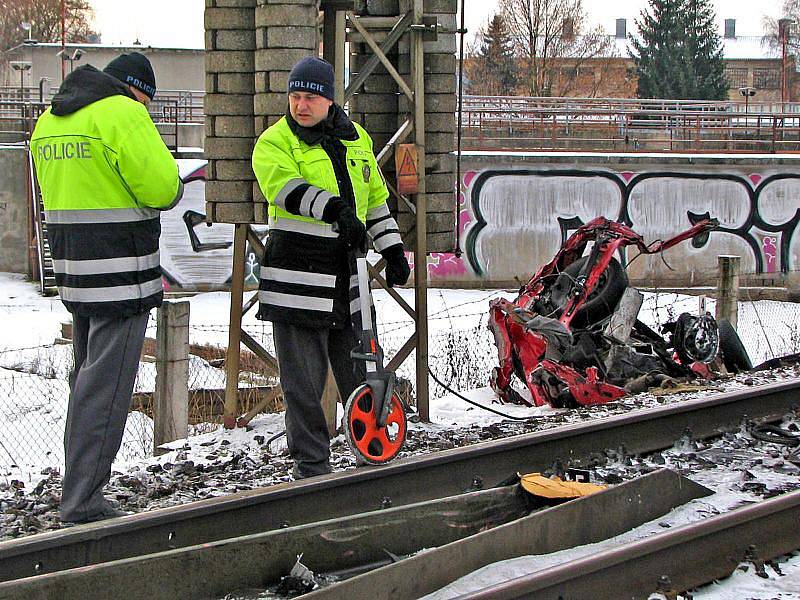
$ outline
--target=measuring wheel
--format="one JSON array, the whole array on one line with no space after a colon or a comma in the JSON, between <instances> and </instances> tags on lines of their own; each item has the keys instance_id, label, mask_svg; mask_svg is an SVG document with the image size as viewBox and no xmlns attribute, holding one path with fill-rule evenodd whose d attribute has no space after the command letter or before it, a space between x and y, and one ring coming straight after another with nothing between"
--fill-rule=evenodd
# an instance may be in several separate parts
<instances>
[{"instance_id":1,"label":"measuring wheel","mask_svg":"<svg viewBox=\"0 0 800 600\"><path fill-rule=\"evenodd\" d=\"M393 459L402 449L406 437L407 422L403 404L396 394L392 393L386 424L382 427L377 426L378 416L375 411L379 404L375 400L371 386L365 383L356 388L347 401L345 408L345 437L359 464L370 464L377 465L386 463Z\"/></svg>"}]
</instances>

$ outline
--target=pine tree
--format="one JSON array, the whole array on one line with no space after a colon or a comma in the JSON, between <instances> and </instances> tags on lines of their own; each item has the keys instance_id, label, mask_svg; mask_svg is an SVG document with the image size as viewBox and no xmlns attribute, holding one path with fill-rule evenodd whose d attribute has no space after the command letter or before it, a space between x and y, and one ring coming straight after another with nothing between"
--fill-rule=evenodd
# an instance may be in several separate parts
<instances>
[{"instance_id":1,"label":"pine tree","mask_svg":"<svg viewBox=\"0 0 800 600\"><path fill-rule=\"evenodd\" d=\"M729 86L724 74L723 47L716 27L714 11L709 0L687 0L685 14L686 23L686 36L688 52L692 59L694 91L692 98L710 100L723 100L728 98Z\"/></svg>"},{"instance_id":2,"label":"pine tree","mask_svg":"<svg viewBox=\"0 0 800 600\"><path fill-rule=\"evenodd\" d=\"M471 78L470 93L493 95L511 95L515 93L518 82L516 60L513 52L511 39L503 17L499 14L495 14L480 35L481 41L475 60L475 68Z\"/></svg>"},{"instance_id":3,"label":"pine tree","mask_svg":"<svg viewBox=\"0 0 800 600\"><path fill-rule=\"evenodd\" d=\"M632 57L635 61L638 78L637 95L641 98L689 99L708 100L727 98L728 87L724 75L724 66L720 37L717 32L710 0L649 0L649 9L642 12L641 19L635 22L639 31L639 39L631 35Z\"/></svg>"}]
</instances>

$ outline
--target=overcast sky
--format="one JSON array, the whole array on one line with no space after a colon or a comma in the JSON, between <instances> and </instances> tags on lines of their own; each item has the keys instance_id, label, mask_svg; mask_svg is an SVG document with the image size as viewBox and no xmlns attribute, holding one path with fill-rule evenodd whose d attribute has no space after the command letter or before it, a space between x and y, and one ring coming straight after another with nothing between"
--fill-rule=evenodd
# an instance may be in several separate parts
<instances>
[{"instance_id":1,"label":"overcast sky","mask_svg":"<svg viewBox=\"0 0 800 600\"><path fill-rule=\"evenodd\" d=\"M203 16L204 0L138 0L134 1L106 0L89 0L95 11L95 25L101 34L103 43L126 45L133 43L137 38L144 45L172 47L202 48L204 44ZM761 23L764 14L774 17L779 16L782 0L714 0L720 25L725 18L735 18L737 35L762 35ZM647 0L584 0L583 4L591 23L601 25L610 33L615 32L615 19L629 18L628 31L633 31L633 20L647 4ZM478 28L482 26L496 9L496 0L466 0L465 17L470 39Z\"/></svg>"}]
</instances>

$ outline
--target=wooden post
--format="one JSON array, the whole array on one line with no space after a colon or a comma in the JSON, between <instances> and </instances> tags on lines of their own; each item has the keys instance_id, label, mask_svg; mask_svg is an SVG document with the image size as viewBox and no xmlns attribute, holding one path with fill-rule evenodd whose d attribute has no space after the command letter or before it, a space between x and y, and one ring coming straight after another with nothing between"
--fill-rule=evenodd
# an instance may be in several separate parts
<instances>
[{"instance_id":1,"label":"wooden post","mask_svg":"<svg viewBox=\"0 0 800 600\"><path fill-rule=\"evenodd\" d=\"M340 396L338 387L329 364L326 383L321 402L324 411L329 432L331 436L335 436L338 428L338 424L336 420L337 410L337 405L340 400Z\"/></svg>"},{"instance_id":2,"label":"wooden post","mask_svg":"<svg viewBox=\"0 0 800 600\"><path fill-rule=\"evenodd\" d=\"M167 451L159 448L162 444L187 437L188 433L188 388L189 324L190 306L189 302L169 302L165 301L157 312L156 381L154 399L154 455L162 454Z\"/></svg>"},{"instance_id":3,"label":"wooden post","mask_svg":"<svg viewBox=\"0 0 800 600\"><path fill-rule=\"evenodd\" d=\"M232 429L236 427L236 421L238 414L238 384L240 360L241 328L243 309L244 279L244 266L248 225L242 224L235 224L230 302L229 337L225 363L226 380L223 424L226 429Z\"/></svg>"},{"instance_id":4,"label":"wooden post","mask_svg":"<svg viewBox=\"0 0 800 600\"><path fill-rule=\"evenodd\" d=\"M718 263L719 269L717 291L717 300L715 317L718 321L721 319L727 319L735 329L737 328L738 316L738 302L739 280L740 256L718 256Z\"/></svg>"}]
</instances>

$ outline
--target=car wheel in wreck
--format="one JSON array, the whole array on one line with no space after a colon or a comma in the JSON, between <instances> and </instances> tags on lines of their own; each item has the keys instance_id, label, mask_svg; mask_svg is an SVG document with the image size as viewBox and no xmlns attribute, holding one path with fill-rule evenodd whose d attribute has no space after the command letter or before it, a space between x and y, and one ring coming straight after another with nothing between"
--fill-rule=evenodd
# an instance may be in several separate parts
<instances>
[{"instance_id":1,"label":"car wheel in wreck","mask_svg":"<svg viewBox=\"0 0 800 600\"><path fill-rule=\"evenodd\" d=\"M720 349L723 363L728 371L732 373L738 373L751 370L753 366L745 348L736 330L727 319L721 319L718 323L720 342Z\"/></svg>"},{"instance_id":2,"label":"car wheel in wreck","mask_svg":"<svg viewBox=\"0 0 800 600\"><path fill-rule=\"evenodd\" d=\"M683 313L677 319L672 341L674 348L683 364L688 366L695 362L706 363L712 362L718 354L720 343L720 333L715 319L709 314L699 316Z\"/></svg>"},{"instance_id":3,"label":"car wheel in wreck","mask_svg":"<svg viewBox=\"0 0 800 600\"><path fill-rule=\"evenodd\" d=\"M572 326L585 327L603 320L612 314L629 284L628 276L624 268L616 258L612 258L608 266L601 276L595 288L589 295L583 305L575 314L571 322ZM589 259L588 256L577 260L568 265L558 277L551 290L551 302L557 307L559 314L568 303L573 282L580 274Z\"/></svg>"}]
</instances>

